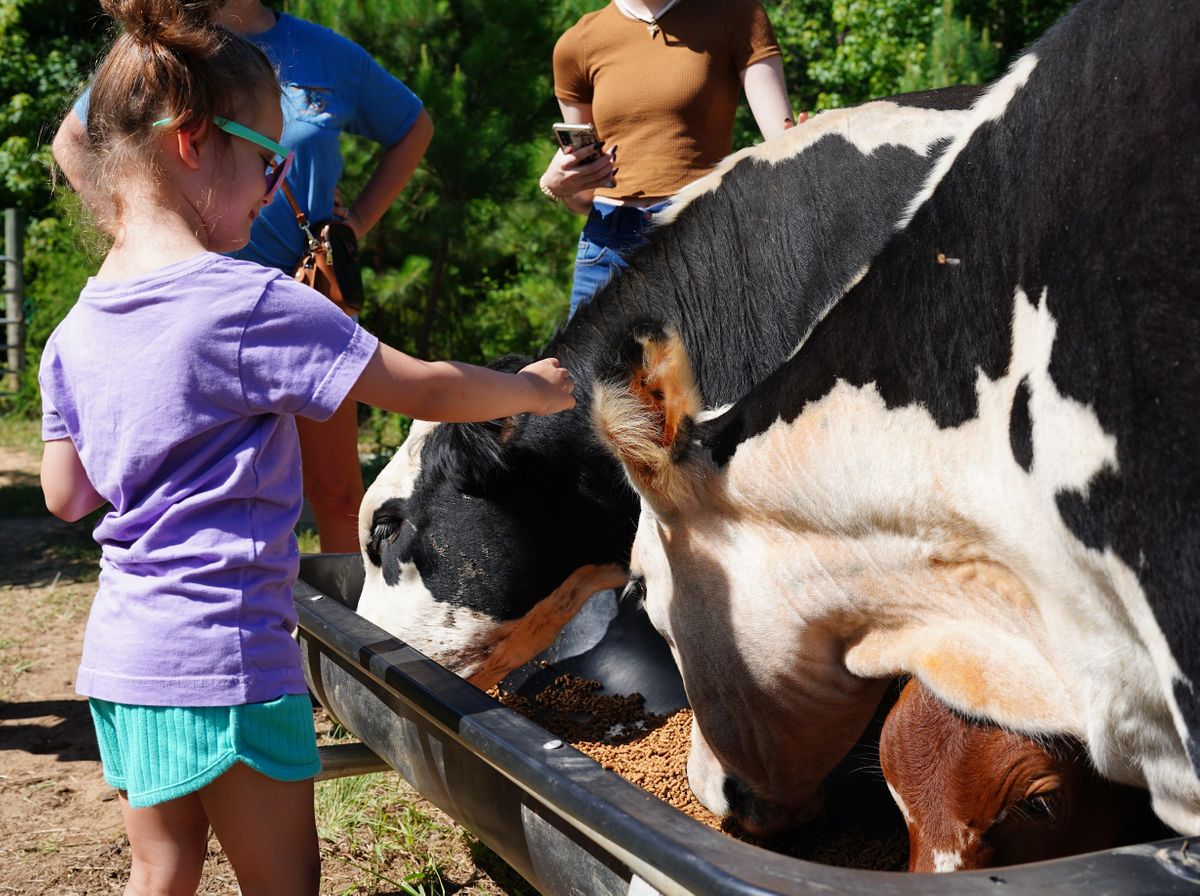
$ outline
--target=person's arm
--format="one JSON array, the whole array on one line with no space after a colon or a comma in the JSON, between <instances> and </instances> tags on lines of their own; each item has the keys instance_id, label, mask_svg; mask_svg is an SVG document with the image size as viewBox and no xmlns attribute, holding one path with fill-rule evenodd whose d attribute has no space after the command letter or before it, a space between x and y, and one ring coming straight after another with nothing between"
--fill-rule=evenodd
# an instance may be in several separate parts
<instances>
[{"instance_id":1,"label":"person's arm","mask_svg":"<svg viewBox=\"0 0 1200 896\"><path fill-rule=\"evenodd\" d=\"M402 139L385 149L374 172L361 193L351 207L342 211L344 218L360 240L376 225L407 183L426 151L432 139L434 128L432 121L426 110L422 108L412 126Z\"/></svg>"},{"instance_id":2,"label":"person's arm","mask_svg":"<svg viewBox=\"0 0 1200 896\"><path fill-rule=\"evenodd\" d=\"M759 129L765 139L770 139L793 125L794 119L785 83L782 59L781 55L773 55L745 67L740 76L746 96Z\"/></svg>"},{"instance_id":3,"label":"person's arm","mask_svg":"<svg viewBox=\"0 0 1200 896\"><path fill-rule=\"evenodd\" d=\"M73 109L66 114L56 133L52 143L52 151L55 161L73 188L78 192L83 181L85 150L84 146L85 126Z\"/></svg>"},{"instance_id":4,"label":"person's arm","mask_svg":"<svg viewBox=\"0 0 1200 896\"><path fill-rule=\"evenodd\" d=\"M45 442L40 475L41 483L47 508L54 515L68 522L75 522L108 502L98 494L88 478L73 442L68 438Z\"/></svg>"},{"instance_id":5,"label":"person's arm","mask_svg":"<svg viewBox=\"0 0 1200 896\"><path fill-rule=\"evenodd\" d=\"M571 152L561 149L555 152L545 172L540 179L540 184L572 210L580 214L587 214L591 207L594 192L597 187L612 185L615 172L615 147L610 147L587 162L582 162ZM591 104L571 103L559 100L564 123L593 124Z\"/></svg>"},{"instance_id":6,"label":"person's arm","mask_svg":"<svg viewBox=\"0 0 1200 896\"><path fill-rule=\"evenodd\" d=\"M90 209L98 209L98 204L102 195L94 190L94 185L88 180L86 160L88 151L85 145L85 125L73 108L64 118L52 142L52 151L55 161L72 187Z\"/></svg>"},{"instance_id":7,"label":"person's arm","mask_svg":"<svg viewBox=\"0 0 1200 896\"><path fill-rule=\"evenodd\" d=\"M550 414L573 407L573 379L554 357L538 361L513 374L458 362L422 361L381 343L349 392L349 398L386 410L429 421L450 422L470 422L497 419L521 413Z\"/></svg>"}]
</instances>

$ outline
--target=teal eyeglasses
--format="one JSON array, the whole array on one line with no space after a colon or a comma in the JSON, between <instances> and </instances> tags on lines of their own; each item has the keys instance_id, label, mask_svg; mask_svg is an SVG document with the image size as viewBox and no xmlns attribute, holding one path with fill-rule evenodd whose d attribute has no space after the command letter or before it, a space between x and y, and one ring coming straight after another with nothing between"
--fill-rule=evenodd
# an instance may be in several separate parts
<instances>
[{"instance_id":1,"label":"teal eyeglasses","mask_svg":"<svg viewBox=\"0 0 1200 896\"><path fill-rule=\"evenodd\" d=\"M274 153L275 157L266 169L267 188L265 198L269 201L281 185L294 160L294 152L250 128L220 116L213 116L212 121L219 128L229 134L249 141ZM153 127L163 126L171 122L170 117L154 122Z\"/></svg>"}]
</instances>

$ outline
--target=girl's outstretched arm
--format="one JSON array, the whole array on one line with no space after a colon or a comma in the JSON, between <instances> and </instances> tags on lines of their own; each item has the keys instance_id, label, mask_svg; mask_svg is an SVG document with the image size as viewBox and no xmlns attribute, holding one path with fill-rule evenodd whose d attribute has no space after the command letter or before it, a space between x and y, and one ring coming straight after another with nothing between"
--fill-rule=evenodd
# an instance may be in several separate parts
<instances>
[{"instance_id":1,"label":"girl's outstretched arm","mask_svg":"<svg viewBox=\"0 0 1200 896\"><path fill-rule=\"evenodd\" d=\"M513 374L453 361L422 361L381 343L348 395L352 398L377 407L423 420L442 422L474 422L501 418L520 413L551 414L574 407L572 378L554 357L538 361Z\"/></svg>"},{"instance_id":2,"label":"girl's outstretched arm","mask_svg":"<svg viewBox=\"0 0 1200 896\"><path fill-rule=\"evenodd\" d=\"M56 516L68 522L75 522L105 504L107 500L97 493L87 476L73 442L68 438L45 442L40 476L47 509Z\"/></svg>"}]
</instances>

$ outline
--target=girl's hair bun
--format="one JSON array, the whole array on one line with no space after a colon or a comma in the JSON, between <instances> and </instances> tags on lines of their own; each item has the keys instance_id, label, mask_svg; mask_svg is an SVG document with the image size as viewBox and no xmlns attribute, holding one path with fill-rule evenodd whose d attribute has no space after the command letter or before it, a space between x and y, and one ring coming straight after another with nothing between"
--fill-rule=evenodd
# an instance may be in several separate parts
<instances>
[{"instance_id":1,"label":"girl's hair bun","mask_svg":"<svg viewBox=\"0 0 1200 896\"><path fill-rule=\"evenodd\" d=\"M150 47L157 45L174 50L198 52L202 55L209 55L220 41L220 33L213 22L225 0L101 0L102 9L120 24L125 34L137 44Z\"/></svg>"}]
</instances>

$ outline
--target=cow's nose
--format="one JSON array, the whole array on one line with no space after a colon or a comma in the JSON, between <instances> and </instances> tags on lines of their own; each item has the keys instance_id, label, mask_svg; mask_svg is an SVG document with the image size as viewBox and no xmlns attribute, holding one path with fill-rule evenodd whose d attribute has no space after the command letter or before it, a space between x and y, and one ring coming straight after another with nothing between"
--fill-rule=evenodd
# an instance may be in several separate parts
<instances>
[{"instance_id":1,"label":"cow's nose","mask_svg":"<svg viewBox=\"0 0 1200 896\"><path fill-rule=\"evenodd\" d=\"M740 781L732 776L727 776L725 780L724 793L732 815L746 832L755 836L767 836L810 821L820 814L823 808L823 796L818 792L810 799L798 805L786 805L757 796Z\"/></svg>"}]
</instances>

